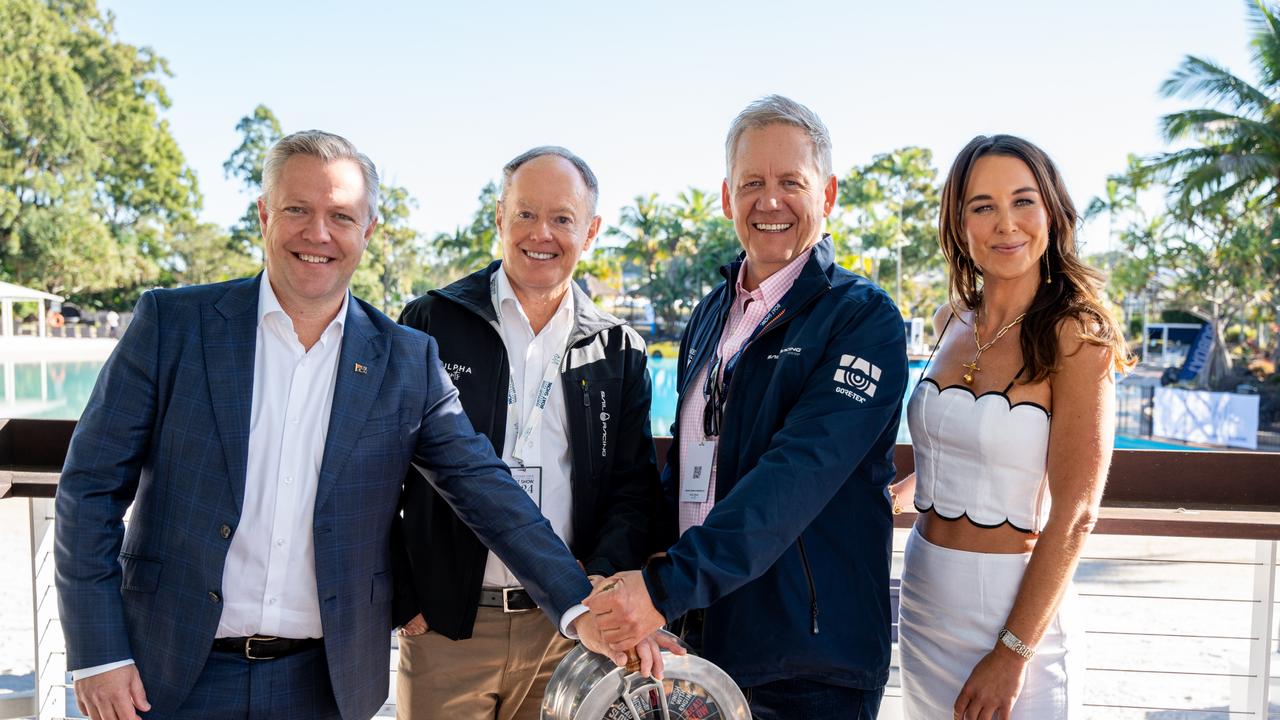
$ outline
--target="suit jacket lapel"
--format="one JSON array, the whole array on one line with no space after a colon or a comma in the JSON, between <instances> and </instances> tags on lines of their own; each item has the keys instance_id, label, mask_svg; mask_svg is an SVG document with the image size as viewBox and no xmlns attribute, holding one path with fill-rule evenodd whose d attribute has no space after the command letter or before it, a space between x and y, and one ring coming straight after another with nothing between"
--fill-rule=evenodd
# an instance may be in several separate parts
<instances>
[{"instance_id":1,"label":"suit jacket lapel","mask_svg":"<svg viewBox=\"0 0 1280 720\"><path fill-rule=\"evenodd\" d=\"M202 309L202 333L206 370L215 421L225 455L228 475L238 512L242 510L245 484L255 365L258 296L261 279L260 273L257 278L235 282L220 300Z\"/></svg>"},{"instance_id":2,"label":"suit jacket lapel","mask_svg":"<svg viewBox=\"0 0 1280 720\"><path fill-rule=\"evenodd\" d=\"M315 504L317 509L322 507L350 456L383 382L389 355L390 336L379 332L354 296L349 304L343 335L342 347L335 379L335 388Z\"/></svg>"}]
</instances>

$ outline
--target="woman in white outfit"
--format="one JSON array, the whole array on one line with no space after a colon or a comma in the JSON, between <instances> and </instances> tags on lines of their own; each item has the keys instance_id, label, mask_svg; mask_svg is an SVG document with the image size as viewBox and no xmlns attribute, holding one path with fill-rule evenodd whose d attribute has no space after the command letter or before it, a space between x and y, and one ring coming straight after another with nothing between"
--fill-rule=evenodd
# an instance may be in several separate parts
<instances>
[{"instance_id":1,"label":"woman in white outfit","mask_svg":"<svg viewBox=\"0 0 1280 720\"><path fill-rule=\"evenodd\" d=\"M938 342L907 407L917 472L889 489L896 510L912 501L920 514L907 544L901 592L899 638L905 715L915 720L1006 720L1079 718L1081 700L1083 638L1070 603L1070 581L1086 539L1095 522L1110 459L1114 430L1114 372L1132 364L1116 321L1100 301L1102 276L1078 260L1074 238L1078 216L1053 163L1039 148L1017 137L976 137L958 155L943 189L939 228L942 250L949 266L949 301L933 319Z\"/></svg>"}]
</instances>

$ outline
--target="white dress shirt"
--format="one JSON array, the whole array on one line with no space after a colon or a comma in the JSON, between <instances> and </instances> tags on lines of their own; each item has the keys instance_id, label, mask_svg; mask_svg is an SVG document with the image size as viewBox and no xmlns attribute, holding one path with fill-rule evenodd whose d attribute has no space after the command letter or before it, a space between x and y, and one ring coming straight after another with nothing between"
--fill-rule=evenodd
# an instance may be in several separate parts
<instances>
[{"instance_id":1,"label":"white dress shirt","mask_svg":"<svg viewBox=\"0 0 1280 720\"><path fill-rule=\"evenodd\" d=\"M264 272L259 297L253 395L243 509L226 558L222 583L223 609L216 637L237 637L257 634L289 638L319 638L322 632L315 572L315 558L312 528L315 500L329 423L337 369L350 293L345 296L339 312L308 352L296 336L292 321L281 307Z\"/></svg>"},{"instance_id":2,"label":"white dress shirt","mask_svg":"<svg viewBox=\"0 0 1280 720\"><path fill-rule=\"evenodd\" d=\"M289 318L279 304L264 269L260 286L251 415L243 509L230 545L223 572L223 609L216 637L237 637L257 634L291 638L317 638L322 636L315 572L312 524L319 473L323 456L350 293L345 298L338 313L309 351L304 350ZM134 663L131 659L72 671L74 681Z\"/></svg>"},{"instance_id":3,"label":"white dress shirt","mask_svg":"<svg viewBox=\"0 0 1280 720\"><path fill-rule=\"evenodd\" d=\"M571 541L571 513L572 509L571 464L563 381L557 367L531 452L520 452L520 460L515 457L519 430L526 422L549 364L558 354L563 360L569 335L573 327L574 303L572 290L567 291L559 307L541 331L535 334L528 319L515 294L504 267L494 273L496 290L495 307L499 320L499 330L508 358L511 381L517 401L507 405L506 429L501 457L512 469L522 465L541 468L541 510L557 534L568 545ZM515 587L521 584L492 551L488 553L482 586L489 588Z\"/></svg>"}]
</instances>

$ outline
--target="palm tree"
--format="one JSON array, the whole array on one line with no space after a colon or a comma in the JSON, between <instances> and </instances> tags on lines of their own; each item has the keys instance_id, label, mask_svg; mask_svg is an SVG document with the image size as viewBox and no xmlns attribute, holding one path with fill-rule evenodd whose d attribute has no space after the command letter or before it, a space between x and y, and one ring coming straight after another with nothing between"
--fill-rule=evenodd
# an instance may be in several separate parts
<instances>
[{"instance_id":1,"label":"palm tree","mask_svg":"<svg viewBox=\"0 0 1280 720\"><path fill-rule=\"evenodd\" d=\"M1200 202L1237 201L1248 207L1280 207L1280 22L1275 9L1261 0L1246 5L1253 32L1253 60L1260 82L1255 86L1216 63L1189 55L1162 85L1159 92L1166 97L1204 98L1211 107L1184 110L1164 116L1160 123L1165 139L1170 142L1191 141L1190 147L1150 157L1144 167L1157 179L1169 184L1172 198L1186 209Z\"/></svg>"}]
</instances>

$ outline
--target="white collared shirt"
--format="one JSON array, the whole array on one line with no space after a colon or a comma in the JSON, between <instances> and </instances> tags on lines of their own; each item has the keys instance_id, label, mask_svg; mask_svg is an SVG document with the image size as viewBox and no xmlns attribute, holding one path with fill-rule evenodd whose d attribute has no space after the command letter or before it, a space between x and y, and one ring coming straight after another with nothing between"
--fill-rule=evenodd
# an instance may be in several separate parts
<instances>
[{"instance_id":1,"label":"white collared shirt","mask_svg":"<svg viewBox=\"0 0 1280 720\"><path fill-rule=\"evenodd\" d=\"M223 610L215 637L237 637L258 634L299 639L322 636L315 571L312 526L316 493L325 444L350 293L345 296L339 312L309 351L304 351L290 319L279 304L264 269L260 285L248 457L242 512L225 561L222 584ZM71 671L75 681L134 663L131 659Z\"/></svg>"},{"instance_id":2,"label":"white collared shirt","mask_svg":"<svg viewBox=\"0 0 1280 720\"><path fill-rule=\"evenodd\" d=\"M522 465L514 456L517 443L515 427L525 423L549 363L557 353L563 357L573 324L574 310L573 292L570 288L552 318L536 335L512 288L503 266L495 274L497 288L495 309L499 319L499 331L507 353L511 378L519 402L507 406L506 429L501 457L511 467ZM563 381L560 373L556 371L538 432L537 442L532 453L523 453L523 465L540 467L542 480L542 511L556 533L568 545L571 541L572 490L570 481L571 461ZM491 551L487 558L483 582L484 587L497 588L517 586L521 583Z\"/></svg>"},{"instance_id":3,"label":"white collared shirt","mask_svg":"<svg viewBox=\"0 0 1280 720\"><path fill-rule=\"evenodd\" d=\"M336 372L350 297L348 292L339 311L309 351L304 350L264 271L259 294L257 335L247 469L242 512L232 538L223 573L223 609L216 637L237 637L258 634L291 638L321 638L322 634L316 579L312 527L316 494L334 394Z\"/></svg>"}]
</instances>

